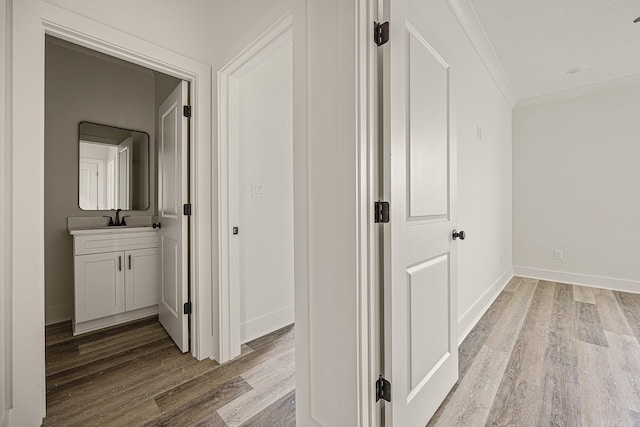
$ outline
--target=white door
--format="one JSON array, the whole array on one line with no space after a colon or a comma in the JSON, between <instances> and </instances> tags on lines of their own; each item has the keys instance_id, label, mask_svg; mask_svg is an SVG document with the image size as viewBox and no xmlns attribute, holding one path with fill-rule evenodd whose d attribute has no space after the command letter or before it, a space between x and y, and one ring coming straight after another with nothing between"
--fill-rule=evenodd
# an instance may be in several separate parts
<instances>
[{"instance_id":1,"label":"white door","mask_svg":"<svg viewBox=\"0 0 640 427\"><path fill-rule=\"evenodd\" d=\"M159 307L160 322L181 350L186 353L189 349L188 316L183 308L188 299L188 217L183 214L183 205L188 203L187 170L188 119L183 115L183 106L188 105L188 83L183 81L162 104L159 111L160 133L158 152L158 185L160 230L161 252L161 295Z\"/></svg>"},{"instance_id":2,"label":"white door","mask_svg":"<svg viewBox=\"0 0 640 427\"><path fill-rule=\"evenodd\" d=\"M80 159L79 172L79 207L84 210L95 210L99 209L98 200L98 166L97 162L87 159Z\"/></svg>"},{"instance_id":3,"label":"white door","mask_svg":"<svg viewBox=\"0 0 640 427\"><path fill-rule=\"evenodd\" d=\"M159 248L151 248L147 249L138 249L125 252L126 269L125 270L125 309L129 311L156 305L159 303L160 289L160 252Z\"/></svg>"},{"instance_id":4,"label":"white door","mask_svg":"<svg viewBox=\"0 0 640 427\"><path fill-rule=\"evenodd\" d=\"M106 253L75 256L75 291L74 318L75 322L82 322L120 313L125 312L124 295L124 252L112 252Z\"/></svg>"},{"instance_id":5,"label":"white door","mask_svg":"<svg viewBox=\"0 0 640 427\"><path fill-rule=\"evenodd\" d=\"M130 136L118 145L118 201L117 208L124 210L131 210L131 184L132 162L132 139Z\"/></svg>"},{"instance_id":6,"label":"white door","mask_svg":"<svg viewBox=\"0 0 640 427\"><path fill-rule=\"evenodd\" d=\"M456 269L456 242L451 238L456 219L455 170L455 139L452 133L451 102L451 60L444 45L430 29L420 11L408 0L399 0L391 3L390 19L391 33L390 42L382 48L386 51L387 71L384 78L389 101L384 105L388 126L385 132L385 192L390 204L390 224L385 225L385 372L391 382L392 398L390 411L385 411L388 424L400 427L425 426L457 380L458 374Z\"/></svg>"}]
</instances>

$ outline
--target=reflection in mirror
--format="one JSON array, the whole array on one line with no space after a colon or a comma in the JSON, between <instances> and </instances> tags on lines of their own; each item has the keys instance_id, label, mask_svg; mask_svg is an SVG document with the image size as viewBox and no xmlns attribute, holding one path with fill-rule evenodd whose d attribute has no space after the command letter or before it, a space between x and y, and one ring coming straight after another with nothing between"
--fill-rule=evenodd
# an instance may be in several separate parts
<instances>
[{"instance_id":1,"label":"reflection in mirror","mask_svg":"<svg viewBox=\"0 0 640 427\"><path fill-rule=\"evenodd\" d=\"M109 210L113 209L132 210L144 210L149 208L149 137L147 133L85 122L79 124L79 207L84 210Z\"/></svg>"}]
</instances>

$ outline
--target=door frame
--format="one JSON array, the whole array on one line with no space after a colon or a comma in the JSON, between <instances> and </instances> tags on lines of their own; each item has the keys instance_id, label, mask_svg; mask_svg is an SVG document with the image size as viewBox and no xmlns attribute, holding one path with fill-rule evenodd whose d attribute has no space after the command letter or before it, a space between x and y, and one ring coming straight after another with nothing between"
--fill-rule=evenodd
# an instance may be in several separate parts
<instances>
[{"instance_id":1,"label":"door frame","mask_svg":"<svg viewBox=\"0 0 640 427\"><path fill-rule=\"evenodd\" d=\"M224 363L240 355L241 344L240 287L239 277L233 272L239 264L239 246L231 237L231 220L240 213L235 211L237 189L233 188L232 171L238 170L238 156L233 154L234 147L238 146L237 135L232 131L236 125L232 111L233 87L234 76L247 71L262 63L285 46L292 44L293 34L293 17L288 13L217 72L218 88L218 177L219 189L218 193L219 241L219 323L220 327L219 338L219 362Z\"/></svg>"},{"instance_id":2,"label":"door frame","mask_svg":"<svg viewBox=\"0 0 640 427\"><path fill-rule=\"evenodd\" d=\"M119 47L109 41L111 35L115 36L118 31L112 30L107 34L102 34L101 39L84 30L72 29L52 20L42 20L43 36L48 35L157 71L167 74L189 83L189 96L193 114L189 124L189 168L188 176L189 198L194 208L189 227L189 256L190 295L192 306L192 312L190 320L191 340L191 353L198 361L211 356L211 334L205 334L212 310L207 295L211 293L205 282L199 279L200 268L206 268L206 263L202 263L200 259L206 259L198 242L203 222L199 220L197 206L207 203L197 191L203 175L197 161L210 132L205 125L206 121L198 119L198 113L206 111L204 104L207 98L206 88L211 86L207 83L207 78L211 73L210 67L172 52L170 54L175 58L169 58L168 51L158 52L153 56L143 50L135 51ZM207 180L210 184L210 179L205 173Z\"/></svg>"}]
</instances>

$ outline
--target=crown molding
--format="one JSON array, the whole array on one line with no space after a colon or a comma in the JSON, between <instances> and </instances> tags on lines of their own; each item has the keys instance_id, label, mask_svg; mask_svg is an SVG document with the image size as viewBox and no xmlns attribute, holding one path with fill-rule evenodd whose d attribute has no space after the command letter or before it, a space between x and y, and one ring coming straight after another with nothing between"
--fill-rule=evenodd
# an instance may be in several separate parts
<instances>
[{"instance_id":1,"label":"crown molding","mask_svg":"<svg viewBox=\"0 0 640 427\"><path fill-rule=\"evenodd\" d=\"M635 74L627 76L599 82L571 89L551 93L521 100L516 104L515 108L520 109L540 105L557 102L579 97L630 86L640 85L640 74Z\"/></svg>"},{"instance_id":2,"label":"crown molding","mask_svg":"<svg viewBox=\"0 0 640 427\"><path fill-rule=\"evenodd\" d=\"M513 107L517 104L519 98L510 81L482 25L474 8L468 0L446 0L449 6L479 56L480 59L489 73L508 104Z\"/></svg>"}]
</instances>

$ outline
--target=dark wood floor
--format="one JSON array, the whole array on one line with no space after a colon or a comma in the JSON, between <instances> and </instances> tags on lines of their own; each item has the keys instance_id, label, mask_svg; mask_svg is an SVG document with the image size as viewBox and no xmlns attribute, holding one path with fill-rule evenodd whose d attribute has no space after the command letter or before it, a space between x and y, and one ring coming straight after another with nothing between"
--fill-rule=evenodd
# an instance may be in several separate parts
<instances>
[{"instance_id":1,"label":"dark wood floor","mask_svg":"<svg viewBox=\"0 0 640 427\"><path fill-rule=\"evenodd\" d=\"M460 379L428 425L444 426L466 425L473 426L640 426L640 295L514 277L460 346Z\"/></svg>"},{"instance_id":2,"label":"dark wood floor","mask_svg":"<svg viewBox=\"0 0 640 427\"><path fill-rule=\"evenodd\" d=\"M244 345L241 357L222 366L211 360L197 362L190 354L181 354L156 319L152 318L72 338L70 322L46 327L46 364L47 414L43 426L295 426L294 361L294 328L290 326Z\"/></svg>"}]
</instances>

